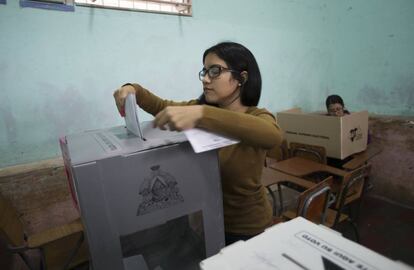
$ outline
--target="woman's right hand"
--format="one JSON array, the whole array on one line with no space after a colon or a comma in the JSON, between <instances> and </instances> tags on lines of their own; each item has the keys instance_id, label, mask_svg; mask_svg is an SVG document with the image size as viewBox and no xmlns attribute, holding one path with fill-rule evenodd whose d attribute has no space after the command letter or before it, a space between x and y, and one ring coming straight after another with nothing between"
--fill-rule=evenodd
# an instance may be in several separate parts
<instances>
[{"instance_id":1,"label":"woman's right hand","mask_svg":"<svg viewBox=\"0 0 414 270\"><path fill-rule=\"evenodd\" d=\"M125 117L125 110L124 106L127 95L131 93L135 95L136 93L135 88L131 85L127 84L129 85L125 85L115 91L114 91L113 95L119 112L122 117Z\"/></svg>"}]
</instances>

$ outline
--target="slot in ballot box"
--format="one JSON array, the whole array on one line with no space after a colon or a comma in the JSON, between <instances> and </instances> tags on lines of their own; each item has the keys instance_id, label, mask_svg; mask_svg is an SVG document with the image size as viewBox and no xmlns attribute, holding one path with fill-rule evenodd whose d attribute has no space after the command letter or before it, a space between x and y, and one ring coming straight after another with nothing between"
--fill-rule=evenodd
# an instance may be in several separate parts
<instances>
[{"instance_id":1,"label":"slot in ballot box","mask_svg":"<svg viewBox=\"0 0 414 270\"><path fill-rule=\"evenodd\" d=\"M60 140L63 157L74 199L80 212L88 242L93 269L101 270L134 269L139 270L197 269L201 260L218 252L224 245L224 228L220 176L217 150L195 154L193 150L182 133L161 130L152 128L152 123L145 121L142 125L143 140L129 133L125 127L116 127L107 129L88 131L79 134L69 135Z\"/></svg>"},{"instance_id":2,"label":"slot in ballot box","mask_svg":"<svg viewBox=\"0 0 414 270\"><path fill-rule=\"evenodd\" d=\"M290 110L282 111L277 113L277 120L279 125L284 132L284 136L288 143L293 142L302 143L312 145L321 146L325 148L327 156L332 158L343 159L353 154L366 150L367 145L368 127L368 111L354 112L342 117L328 116L319 112L309 113L305 113L299 108L295 108Z\"/></svg>"},{"instance_id":3,"label":"slot in ballot box","mask_svg":"<svg viewBox=\"0 0 414 270\"><path fill-rule=\"evenodd\" d=\"M322 225L317 225L301 217L298 217L292 220L275 225L269 228L264 232L246 241L239 241L222 249L219 254L203 260L200 264L201 270L243 270L247 269L262 270L342 270L414 270L414 268L397 261L393 261L371 250L343 237L337 232L330 229Z\"/></svg>"}]
</instances>

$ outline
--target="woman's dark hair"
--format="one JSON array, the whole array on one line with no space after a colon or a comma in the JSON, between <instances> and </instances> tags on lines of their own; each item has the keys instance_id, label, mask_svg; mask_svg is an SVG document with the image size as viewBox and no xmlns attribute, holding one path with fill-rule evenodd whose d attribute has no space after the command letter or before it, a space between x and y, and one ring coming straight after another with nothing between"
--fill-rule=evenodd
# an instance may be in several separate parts
<instances>
[{"instance_id":1,"label":"woman's dark hair","mask_svg":"<svg viewBox=\"0 0 414 270\"><path fill-rule=\"evenodd\" d=\"M334 104L336 104L337 103L342 105L342 107L345 107L343 100L339 95L331 95L327 97L326 102L326 108L329 109L329 105Z\"/></svg>"},{"instance_id":2,"label":"woman's dark hair","mask_svg":"<svg viewBox=\"0 0 414 270\"><path fill-rule=\"evenodd\" d=\"M203 55L203 65L207 55L211 53L215 54L227 64L229 69L238 71L239 73L232 73L236 80L237 80L242 84L240 96L241 103L245 106L257 106L261 93L261 84L262 84L260 71L254 56L247 48L240 44L232 42L223 42L213 46L205 51ZM247 81L246 82L240 73L244 71L247 71L248 75ZM204 95L199 98L199 103L206 103Z\"/></svg>"}]
</instances>

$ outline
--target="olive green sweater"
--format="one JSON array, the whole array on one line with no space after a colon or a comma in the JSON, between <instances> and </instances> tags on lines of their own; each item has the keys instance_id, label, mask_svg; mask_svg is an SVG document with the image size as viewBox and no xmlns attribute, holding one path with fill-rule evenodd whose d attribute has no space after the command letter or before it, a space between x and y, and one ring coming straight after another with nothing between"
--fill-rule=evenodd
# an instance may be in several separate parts
<instances>
[{"instance_id":1,"label":"olive green sweater","mask_svg":"<svg viewBox=\"0 0 414 270\"><path fill-rule=\"evenodd\" d=\"M196 127L240 140L240 143L219 149L219 159L223 197L223 203L225 231L229 233L248 235L254 235L260 233L272 223L272 209L266 195L265 189L260 180L265 159L266 151L281 143L282 139L282 133L273 115L266 110L255 107L249 107L245 114L207 105L203 105L203 116ZM136 91L137 104L148 113L155 115L168 106L176 106L197 105L197 99L185 102L175 102L167 100L163 100L137 84L133 84Z\"/></svg>"}]
</instances>

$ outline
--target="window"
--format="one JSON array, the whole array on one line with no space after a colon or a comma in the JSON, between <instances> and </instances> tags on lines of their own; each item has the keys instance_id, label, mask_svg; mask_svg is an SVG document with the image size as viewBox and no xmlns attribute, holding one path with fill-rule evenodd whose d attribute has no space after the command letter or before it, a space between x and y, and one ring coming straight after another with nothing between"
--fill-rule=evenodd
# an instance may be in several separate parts
<instances>
[{"instance_id":1,"label":"window","mask_svg":"<svg viewBox=\"0 0 414 270\"><path fill-rule=\"evenodd\" d=\"M37 8L48 9L66 11L74 11L74 0L20 0L20 6L23 7L28 7Z\"/></svg>"},{"instance_id":2,"label":"window","mask_svg":"<svg viewBox=\"0 0 414 270\"><path fill-rule=\"evenodd\" d=\"M92 6L96 7L126 10L133 10L149 12L162 13L179 15L188 16L192 16L192 3L191 5L192 0L75 0L76 5L88 6Z\"/></svg>"}]
</instances>

